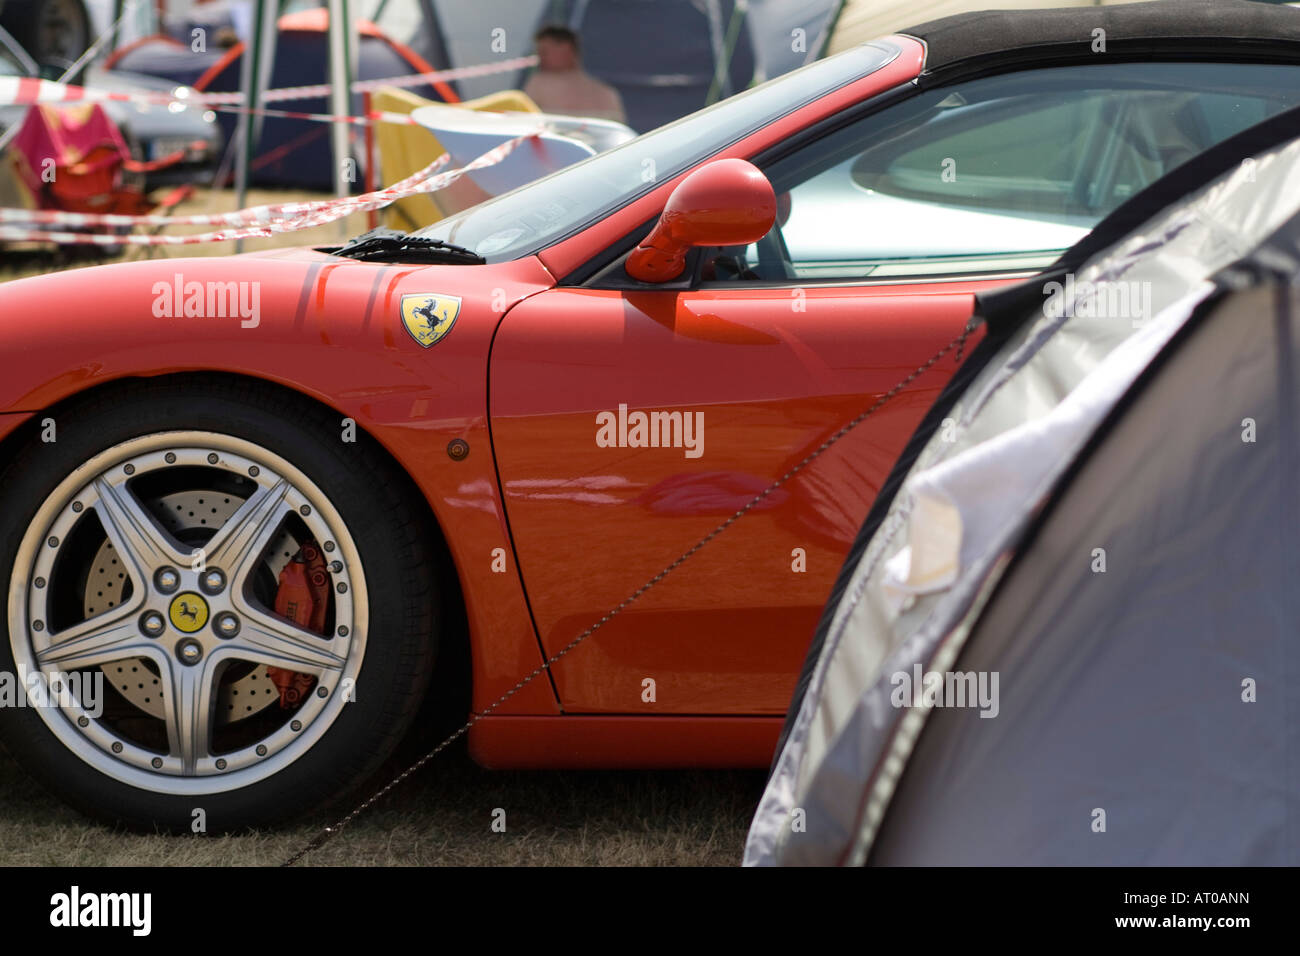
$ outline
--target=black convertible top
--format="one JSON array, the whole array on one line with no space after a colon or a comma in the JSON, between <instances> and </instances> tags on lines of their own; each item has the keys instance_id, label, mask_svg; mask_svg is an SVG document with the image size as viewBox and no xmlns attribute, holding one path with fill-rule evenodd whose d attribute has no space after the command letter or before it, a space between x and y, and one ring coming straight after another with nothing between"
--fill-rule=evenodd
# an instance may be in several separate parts
<instances>
[{"instance_id":1,"label":"black convertible top","mask_svg":"<svg viewBox=\"0 0 1300 956\"><path fill-rule=\"evenodd\" d=\"M1246 0L1158 0L1144 3L1031 10L991 10L953 15L896 32L923 40L927 44L926 73L963 63L995 57L1003 60L1017 51L1086 56L1104 55L1093 51L1094 29L1105 30L1106 52L1140 52L1153 48L1168 49L1171 41L1184 40L1187 47L1241 53L1256 49L1287 53L1300 59L1300 9Z\"/></svg>"}]
</instances>

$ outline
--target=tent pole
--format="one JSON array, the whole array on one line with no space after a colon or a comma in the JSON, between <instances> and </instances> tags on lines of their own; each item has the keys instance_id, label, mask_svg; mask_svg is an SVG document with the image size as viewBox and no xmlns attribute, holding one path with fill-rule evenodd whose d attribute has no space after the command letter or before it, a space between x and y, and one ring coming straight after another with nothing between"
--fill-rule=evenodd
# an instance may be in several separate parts
<instances>
[{"instance_id":1,"label":"tent pole","mask_svg":"<svg viewBox=\"0 0 1300 956\"><path fill-rule=\"evenodd\" d=\"M363 192L369 193L377 189L376 151L375 147L374 122L367 122L363 128L363 151L365 167ZM375 229L378 225L379 210L370 210L367 214L367 229ZM363 95L363 111L368 118L372 110L371 93L367 90Z\"/></svg>"},{"instance_id":2,"label":"tent pole","mask_svg":"<svg viewBox=\"0 0 1300 956\"><path fill-rule=\"evenodd\" d=\"M355 179L354 163L350 155L350 128L343 118L349 115L353 51L355 47L352 35L355 28L350 16L348 0L329 0L329 70L331 89L331 112L335 119L331 128L332 152L334 163L334 191L336 196L342 197L350 194L351 184ZM348 237L348 225L346 216L338 222L339 238Z\"/></svg>"},{"instance_id":3,"label":"tent pole","mask_svg":"<svg viewBox=\"0 0 1300 956\"><path fill-rule=\"evenodd\" d=\"M253 0L253 16L244 55L241 59L241 87L245 93L246 110L239 115L238 130L240 142L236 163L236 208L243 209L246 205L249 173L254 151L260 137L261 119L252 114L260 105L265 82L269 79L267 68L273 56L266 48L274 42L278 4L273 0ZM236 240L236 252L243 252L243 240Z\"/></svg>"},{"instance_id":4,"label":"tent pole","mask_svg":"<svg viewBox=\"0 0 1300 956\"><path fill-rule=\"evenodd\" d=\"M121 21L124 7L125 0L115 0L113 11L113 23L110 53L116 51L120 44Z\"/></svg>"}]
</instances>

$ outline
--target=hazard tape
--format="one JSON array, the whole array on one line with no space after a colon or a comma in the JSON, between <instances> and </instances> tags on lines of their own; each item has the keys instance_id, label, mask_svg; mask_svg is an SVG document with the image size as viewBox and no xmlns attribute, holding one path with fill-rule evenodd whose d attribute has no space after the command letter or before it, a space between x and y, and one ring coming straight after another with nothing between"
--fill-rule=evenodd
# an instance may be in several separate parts
<instances>
[{"instance_id":1,"label":"hazard tape","mask_svg":"<svg viewBox=\"0 0 1300 956\"><path fill-rule=\"evenodd\" d=\"M237 106L248 99L243 92L196 93L176 97L170 92L119 92L67 84L31 77L0 77L0 106L9 105L25 106L93 102L125 102L153 105L168 105L175 103L205 107L221 105ZM384 87L419 87L439 81L471 78L518 70L537 65L537 56L527 56L499 62L403 76L354 82L350 89L355 93L371 92ZM329 83L263 91L261 99L267 103L324 97L333 89Z\"/></svg>"},{"instance_id":2,"label":"hazard tape","mask_svg":"<svg viewBox=\"0 0 1300 956\"><path fill-rule=\"evenodd\" d=\"M435 173L449 162L450 157L445 153L422 170L383 190L356 197L338 197L320 200L264 205L226 213L186 215L182 216L79 213L55 210L33 210L17 208L0 208L0 223L18 222L31 224L116 227L183 225L212 225L235 226L259 225L285 218L293 218L321 211L349 201L367 200L394 193L401 199L404 192Z\"/></svg>"},{"instance_id":3,"label":"hazard tape","mask_svg":"<svg viewBox=\"0 0 1300 956\"><path fill-rule=\"evenodd\" d=\"M384 189L356 196L306 202L266 205L228 213L185 216L139 216L76 213L52 210L0 209L0 222L80 226L125 227L140 225L221 225L237 227L219 231L180 236L67 232L0 226L0 243L29 241L114 246L124 244L154 246L198 244L236 239L264 237L325 224L358 212L374 211L401 199L443 189L468 173L498 163L518 146L541 132L540 128L500 144L458 169L436 172L450 160L446 153L418 172Z\"/></svg>"}]
</instances>

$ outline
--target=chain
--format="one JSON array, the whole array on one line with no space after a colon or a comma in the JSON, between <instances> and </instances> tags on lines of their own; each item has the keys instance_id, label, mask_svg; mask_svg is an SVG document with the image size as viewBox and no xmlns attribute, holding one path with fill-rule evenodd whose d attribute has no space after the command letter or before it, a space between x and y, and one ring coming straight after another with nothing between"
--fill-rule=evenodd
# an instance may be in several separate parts
<instances>
[{"instance_id":1,"label":"chain","mask_svg":"<svg viewBox=\"0 0 1300 956\"><path fill-rule=\"evenodd\" d=\"M932 367L945 355L956 348L958 360L963 353L967 339L977 324L972 318L960 334L881 396L866 409L835 432L785 473L593 624L545 661L489 706L472 716L467 722L418 760L332 825L324 828L298 851L284 861L280 866L291 867L339 834L356 818L378 802L479 722L494 711L656 585L788 481Z\"/></svg>"}]
</instances>

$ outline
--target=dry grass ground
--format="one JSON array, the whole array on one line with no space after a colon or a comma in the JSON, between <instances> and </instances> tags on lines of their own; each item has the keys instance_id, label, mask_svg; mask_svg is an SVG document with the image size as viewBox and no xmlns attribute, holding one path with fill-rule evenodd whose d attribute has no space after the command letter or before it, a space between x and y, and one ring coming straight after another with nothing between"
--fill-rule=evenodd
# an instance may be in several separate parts
<instances>
[{"instance_id":1,"label":"dry grass ground","mask_svg":"<svg viewBox=\"0 0 1300 956\"><path fill-rule=\"evenodd\" d=\"M634 772L491 772L480 769L459 752L439 756L333 840L306 858L303 865L454 866L731 866L740 862L745 833L762 787L763 772L682 771ZM48 795L4 754L0 752L0 866L195 866L278 865L333 820L321 818L292 828L239 835L182 837L118 832L92 822ZM505 809L505 833L492 831L493 811Z\"/></svg>"},{"instance_id":2,"label":"dry grass ground","mask_svg":"<svg viewBox=\"0 0 1300 956\"><path fill-rule=\"evenodd\" d=\"M745 833L762 788L763 772L492 772L481 770L459 750L440 755L335 839L303 861L309 865L736 865L740 860ZM177 837L116 832L88 820L50 796L0 750L0 865L68 866L131 865L188 866L275 865L291 855L332 819L317 819L289 829L235 836ZM61 258L46 249L23 252L0 249L0 281L112 260L103 258ZM246 241L245 252L272 246L337 244L340 226L332 224L301 232ZM176 211L181 214L234 210L234 193L203 191ZM156 258L230 254L233 242L156 249ZM370 793L419 756L427 741L408 746L371 784ZM260 190L249 193L248 205L322 198L315 194ZM506 810L506 833L491 831L494 809ZM363 214L347 222L348 236L368 228Z\"/></svg>"}]
</instances>

